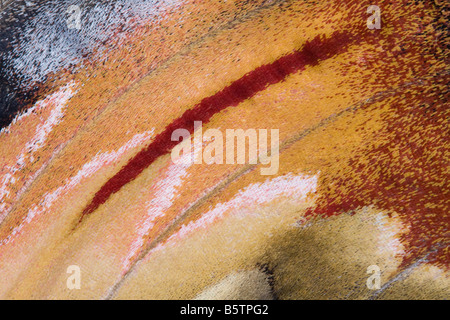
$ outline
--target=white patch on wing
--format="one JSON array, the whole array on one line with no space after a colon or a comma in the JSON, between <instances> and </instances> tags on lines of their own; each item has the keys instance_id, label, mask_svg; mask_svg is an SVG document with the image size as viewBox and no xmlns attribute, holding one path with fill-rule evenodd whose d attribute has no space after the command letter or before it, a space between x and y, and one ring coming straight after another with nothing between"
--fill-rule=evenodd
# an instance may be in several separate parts
<instances>
[{"instance_id":1,"label":"white patch on wing","mask_svg":"<svg viewBox=\"0 0 450 320\"><path fill-rule=\"evenodd\" d=\"M27 215L19 226L15 227L8 237L0 241L0 246L7 244L13 240L15 235L19 233L25 225L30 223L35 217L41 214L52 206L56 200L67 193L78 185L82 180L91 176L100 169L105 166L112 164L120 159L123 154L129 150L134 148L148 141L153 135L153 130L138 134L137 134L124 145L116 151L98 154L89 162L84 165L83 166L74 177L67 179L63 185L55 190L44 195L42 201L37 205L35 205L29 210Z\"/></svg>"},{"instance_id":2,"label":"white patch on wing","mask_svg":"<svg viewBox=\"0 0 450 320\"><path fill-rule=\"evenodd\" d=\"M143 221L139 223L137 231L138 236L131 246L128 254L125 258L122 265L123 273L126 273L129 269L132 263L132 259L136 256L144 244L144 240L149 231L153 228L156 219L165 215L165 211L171 207L176 193L177 189L188 176L187 171L193 164L192 158L193 160L194 151L189 154L183 155L178 164L172 163L164 174L153 187L153 198L147 204L147 213Z\"/></svg>"},{"instance_id":3,"label":"white patch on wing","mask_svg":"<svg viewBox=\"0 0 450 320\"><path fill-rule=\"evenodd\" d=\"M7 198L10 194L10 188L18 180L13 176L20 171L30 162L34 160L33 154L43 146L49 134L60 121L64 114L64 110L67 106L68 102L72 96L76 93L75 89L76 85L74 82L70 82L70 83L58 90L58 91L35 103L35 105L23 114L18 116L13 120L13 124L20 122L20 120L37 110L51 108L51 111L49 116L43 124L37 126L34 137L29 141L25 145L21 152L17 157L17 160L14 166L8 168L8 172L2 178L0 188L0 222L4 219L8 211L8 203L12 202L7 200ZM11 125L8 127L3 129L0 133L9 132Z\"/></svg>"},{"instance_id":4,"label":"white patch on wing","mask_svg":"<svg viewBox=\"0 0 450 320\"><path fill-rule=\"evenodd\" d=\"M300 199L306 199L307 195L316 191L317 187L318 179L317 175L312 176L287 174L286 175L267 180L262 183L255 183L248 186L235 195L235 197L226 203L217 204L215 208L204 214L199 219L181 227L181 229L170 237L165 243L160 244L148 253L147 256L156 251L161 249L167 245L173 244L178 240L182 239L197 230L206 228L223 217L226 212L234 214L238 214L243 207L247 209L253 206L263 205L273 201L280 197L286 197Z\"/></svg>"},{"instance_id":5,"label":"white patch on wing","mask_svg":"<svg viewBox=\"0 0 450 320\"><path fill-rule=\"evenodd\" d=\"M403 244L400 239L401 234L405 232L405 227L398 218L393 217L389 217L386 212L379 212L376 217L376 225L380 231L379 236L379 246L378 246L380 253L388 251L395 256L398 255L402 255L405 253Z\"/></svg>"}]
</instances>

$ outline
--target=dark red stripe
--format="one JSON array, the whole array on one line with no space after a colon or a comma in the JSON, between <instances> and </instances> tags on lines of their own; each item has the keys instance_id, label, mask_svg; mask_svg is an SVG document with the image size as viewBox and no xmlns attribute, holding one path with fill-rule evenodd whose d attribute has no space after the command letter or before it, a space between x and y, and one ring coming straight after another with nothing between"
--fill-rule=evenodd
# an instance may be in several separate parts
<instances>
[{"instance_id":1,"label":"dark red stripe","mask_svg":"<svg viewBox=\"0 0 450 320\"><path fill-rule=\"evenodd\" d=\"M160 156L168 153L179 142L170 140L174 130L181 128L187 129L192 133L194 129L194 121L208 122L212 116L228 107L236 106L271 85L281 82L289 75L305 69L306 66L316 65L322 60L327 59L345 50L346 45L350 43L351 38L349 34L335 32L331 37L317 36L311 41L306 42L302 49L282 57L270 64L264 65L253 70L212 96L205 98L193 108L187 111L179 118L166 127L149 146L141 151L133 158L116 174L101 187L90 203L83 211L80 221L86 215L91 213L107 200L112 194L118 191L126 184L134 180L137 176Z\"/></svg>"}]
</instances>

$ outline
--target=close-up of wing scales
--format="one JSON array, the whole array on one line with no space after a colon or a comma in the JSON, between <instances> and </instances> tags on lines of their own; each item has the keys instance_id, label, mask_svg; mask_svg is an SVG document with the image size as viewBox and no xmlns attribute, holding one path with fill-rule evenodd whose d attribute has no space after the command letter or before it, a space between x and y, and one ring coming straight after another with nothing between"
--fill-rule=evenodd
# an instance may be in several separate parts
<instances>
[{"instance_id":1,"label":"close-up of wing scales","mask_svg":"<svg viewBox=\"0 0 450 320\"><path fill-rule=\"evenodd\" d=\"M270 304L238 306L200 303L206 300L446 300L450 297L449 134L449 2L435 0L367 1L251 0L98 0L16 0L0 2L0 300L182 300L173 311L180 316L260 315L275 314Z\"/></svg>"}]
</instances>

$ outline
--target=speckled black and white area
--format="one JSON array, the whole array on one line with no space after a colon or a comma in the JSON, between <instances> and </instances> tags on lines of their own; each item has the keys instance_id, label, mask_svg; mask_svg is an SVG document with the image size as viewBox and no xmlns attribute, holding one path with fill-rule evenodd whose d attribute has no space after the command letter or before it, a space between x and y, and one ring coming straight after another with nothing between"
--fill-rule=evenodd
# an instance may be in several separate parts
<instances>
[{"instance_id":1,"label":"speckled black and white area","mask_svg":"<svg viewBox=\"0 0 450 320\"><path fill-rule=\"evenodd\" d=\"M136 26L158 15L162 4L166 8L170 6L176 7L178 2L174 0L102 0L98 1L86 0L37 0L23 1L13 1L0 12L0 128L6 126L18 112L38 99L36 95L39 85L46 81L49 75L63 69L74 70L83 66L83 60L95 52L100 61L105 50L112 49L107 46L108 39L112 37L120 43L120 39L129 36ZM72 5L78 5L81 11L80 21L83 28L69 28L67 24L70 14L67 9Z\"/></svg>"}]
</instances>

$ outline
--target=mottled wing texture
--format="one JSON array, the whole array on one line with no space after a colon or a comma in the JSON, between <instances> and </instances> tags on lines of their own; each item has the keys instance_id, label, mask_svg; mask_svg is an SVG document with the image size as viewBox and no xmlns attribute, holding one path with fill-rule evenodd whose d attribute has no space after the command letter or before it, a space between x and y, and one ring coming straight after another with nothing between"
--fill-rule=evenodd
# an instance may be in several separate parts
<instances>
[{"instance_id":1,"label":"mottled wing texture","mask_svg":"<svg viewBox=\"0 0 450 320\"><path fill-rule=\"evenodd\" d=\"M298 1L280 0L227 1L169 0L142 5L115 7L101 19L92 17L99 7L84 5L80 31L60 24L41 35L38 24L28 36L6 45L19 56L49 47L48 56L30 56L26 63L5 54L2 67L15 73L22 86L17 111L0 132L0 299L446 299L450 298L449 258L449 67L448 2L400 0ZM180 127L192 134L192 145L204 149L211 141L194 141L194 121L202 121L202 130L251 129L279 129L279 169L274 175L261 175L264 163L225 164L174 162L171 155L179 142L170 137ZM67 282L69 265L81 269L81 288L72 290ZM368 29L369 5L381 8L381 28ZM72 41L85 44L90 50L64 49L67 31ZM381 271L380 288L369 286L374 266ZM55 43L42 40L53 32ZM30 18L29 24L46 21Z\"/></svg>"}]
</instances>

